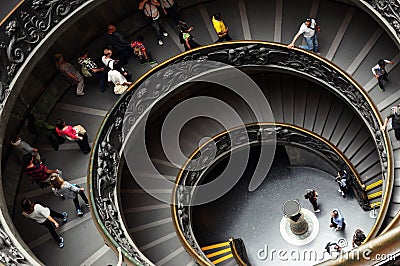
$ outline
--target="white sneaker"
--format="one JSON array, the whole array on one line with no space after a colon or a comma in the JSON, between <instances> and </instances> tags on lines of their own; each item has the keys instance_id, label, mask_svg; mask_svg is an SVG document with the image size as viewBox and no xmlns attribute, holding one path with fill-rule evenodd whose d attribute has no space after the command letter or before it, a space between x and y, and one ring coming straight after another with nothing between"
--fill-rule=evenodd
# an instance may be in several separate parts
<instances>
[{"instance_id":1,"label":"white sneaker","mask_svg":"<svg viewBox=\"0 0 400 266\"><path fill-rule=\"evenodd\" d=\"M320 209L318 209L313 212L318 213L320 212Z\"/></svg>"},{"instance_id":2,"label":"white sneaker","mask_svg":"<svg viewBox=\"0 0 400 266\"><path fill-rule=\"evenodd\" d=\"M338 192L342 192L341 189L338 189Z\"/></svg>"},{"instance_id":3,"label":"white sneaker","mask_svg":"<svg viewBox=\"0 0 400 266\"><path fill-rule=\"evenodd\" d=\"M162 40L159 40L158 43L161 47L163 44L164 44Z\"/></svg>"},{"instance_id":4,"label":"white sneaker","mask_svg":"<svg viewBox=\"0 0 400 266\"><path fill-rule=\"evenodd\" d=\"M163 36L167 37L168 35L168 33L167 32L163 32Z\"/></svg>"}]
</instances>

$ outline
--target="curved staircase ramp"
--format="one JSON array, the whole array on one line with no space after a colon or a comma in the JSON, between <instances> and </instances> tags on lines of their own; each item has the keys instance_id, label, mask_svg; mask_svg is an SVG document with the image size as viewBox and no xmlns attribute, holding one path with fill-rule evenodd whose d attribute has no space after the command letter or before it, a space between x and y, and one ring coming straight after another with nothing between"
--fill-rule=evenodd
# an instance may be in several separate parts
<instances>
[{"instance_id":1,"label":"curved staircase ramp","mask_svg":"<svg viewBox=\"0 0 400 266\"><path fill-rule=\"evenodd\" d=\"M381 172L380 161L373 141L368 130L360 119L341 100L325 90L306 82L302 83L286 74L284 78L277 73L271 73L269 78L255 80L265 92L273 110L277 122L292 124L308 129L324 137L342 150L347 157L352 159L357 170L367 176L362 182L369 182L373 184L381 179ZM126 169L121 177L120 201L123 214L128 231L139 248L150 260L159 264L173 265L184 252L175 233L170 216L170 205L158 200L145 192ZM152 144L149 149L153 163L161 174L172 180L178 175L180 169L171 164L159 148L159 135L153 132L158 132L167 111L155 112L155 117L150 117L149 121L159 121L151 123L151 130L145 141ZM182 151L190 151L199 141L205 128L204 119L190 121L190 130L181 136ZM171 197L171 191L163 187L163 182L150 175L145 177L152 180L152 185L149 192L156 194L167 194L166 199ZM207 124L207 132L219 133L222 129L217 125ZM235 104L236 112L246 114L248 111L246 106L242 104ZM233 99L228 99L214 90L211 94L224 100L238 102ZM162 110L169 110L168 102L163 101ZM369 186L370 191L379 190L379 185ZM206 88L199 88L205 91L212 91ZM198 91L193 89L194 94L199 95ZM178 93L175 98L183 98ZM174 253L174 257L167 256ZM367 160L367 164L361 163Z\"/></svg>"},{"instance_id":2,"label":"curved staircase ramp","mask_svg":"<svg viewBox=\"0 0 400 266\"><path fill-rule=\"evenodd\" d=\"M225 1L218 0L211 2L198 4L182 11L194 27L196 39L200 44L207 44L216 39L208 18L217 10L221 11L234 39L258 39L289 43L307 14L316 17L323 30L319 36L321 56L329 59L355 78L357 82L367 90L384 118L389 112L391 106L398 103L400 96L398 89L400 69L398 65L400 58L397 46L373 19L360 10L335 1L310 1L300 0L294 5L288 0L269 1L267 8L259 8L267 4L263 0L240 1L226 5ZM329 126L317 125L324 137L335 143L349 157L357 161L356 166L364 181L371 198L371 205L379 207L382 184L379 167L374 163L375 158L366 136L362 134L361 124L354 123L350 110L338 103L339 107L324 99L317 93L307 94L300 101L309 108L317 108L308 103L317 99L322 103L327 103L329 107L325 112L335 126L327 122ZM49 236L34 225L32 231L25 229L31 224L25 220L19 221L17 215L13 222L21 235L43 262L48 265L55 265L47 252L53 249L54 255L62 251L65 258L77 257L76 265L103 265L105 261L115 262L114 254L105 247L95 231L93 223L87 219L89 212L82 219L70 217L70 226L65 226L61 231L66 238L66 247L78 236L89 233L93 238L79 252L74 249L58 251L54 246ZM154 201L152 205L146 205L152 200L134 184L127 184L128 191L122 191L121 199L127 194L134 194L134 199L145 204L125 210L125 219L133 221L138 220L129 230L132 234L143 231L152 231L161 226L167 234L162 237L143 244L148 252L159 244L170 245L170 254L153 260L158 265L194 265L193 261L188 257L177 239L171 224L170 207ZM48 120L51 124L59 116L78 122L85 121L89 125L89 136L93 139L101 119L116 98L111 93L103 94L97 93L97 82L89 83L87 88L89 92L86 98L77 99L70 93L64 96ZM50 159L49 166L67 162L63 158L77 157L71 160L71 166L63 169L72 169L67 178L84 185L86 160L73 145L64 144L59 152L54 152L43 146L39 146L45 156ZM146 39L146 46L160 62L182 50L173 32L174 28L169 20L167 30L172 38L160 50L156 43L151 28L146 28L142 32ZM390 81L387 85L385 93L378 90L376 80L372 77L370 69L376 62L378 58L389 58L396 64L388 67ZM386 222L390 222L400 209L399 190L399 162L395 163L395 184ZM43 201L51 205L55 203L48 198L47 192L26 186L17 197L28 196L37 201ZM322 122L316 118L309 120L295 112L291 117L295 121L302 121L309 128L315 123ZM388 130L394 149L394 158L399 158L400 144L395 140L393 130ZM148 69L134 62L127 67L134 68L133 74L138 77ZM55 208L65 208L74 214L71 204L57 201ZM171 171L171 181L174 177L174 169L161 160L154 160L155 163L161 165ZM111 102L100 107L88 98ZM297 99L297 91L293 88L289 88L289 92ZM160 211L159 217L153 217L152 210ZM178 258L178 264L174 264L174 258ZM59 260L61 256L51 256ZM340 114L334 110L341 109ZM340 116L335 120L332 116Z\"/></svg>"}]
</instances>

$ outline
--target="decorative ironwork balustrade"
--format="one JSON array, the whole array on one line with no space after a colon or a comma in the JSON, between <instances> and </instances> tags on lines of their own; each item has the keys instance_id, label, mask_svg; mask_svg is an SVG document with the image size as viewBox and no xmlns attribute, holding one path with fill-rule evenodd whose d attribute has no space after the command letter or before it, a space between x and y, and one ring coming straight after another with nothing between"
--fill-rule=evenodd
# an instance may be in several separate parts
<instances>
[{"instance_id":1,"label":"decorative ironwork balustrade","mask_svg":"<svg viewBox=\"0 0 400 266\"><path fill-rule=\"evenodd\" d=\"M365 92L349 77L335 66L311 53L296 49L289 49L283 45L259 42L246 42L227 43L206 46L175 57L157 66L136 82L131 90L124 94L114 106L104 121L94 146L90 169L90 187L93 209L97 222L111 243L115 245L122 246L129 258L135 262L147 265L139 250L135 247L119 217L119 212L115 185L118 178L118 173L124 138L128 132L137 130L136 126L147 116L154 104L160 101L186 81L194 78L212 69L216 71L224 64L237 67L257 66L292 72L306 76L329 89L349 105L353 110L362 119L369 130L374 141L381 160L383 174L391 178L392 162L388 161L390 150L387 136L380 131L381 123L379 113ZM190 231L190 224L188 220L189 207L183 204L179 210L180 226L191 249L197 250L196 254L202 254ZM182 201L188 199L190 192L178 189L177 198ZM190 176L191 183L200 175L194 174ZM383 217L381 212L377 222L382 222ZM389 185L384 194L390 196ZM320 148L318 143L314 145L316 149ZM334 156L329 151L326 156Z\"/></svg>"}]
</instances>

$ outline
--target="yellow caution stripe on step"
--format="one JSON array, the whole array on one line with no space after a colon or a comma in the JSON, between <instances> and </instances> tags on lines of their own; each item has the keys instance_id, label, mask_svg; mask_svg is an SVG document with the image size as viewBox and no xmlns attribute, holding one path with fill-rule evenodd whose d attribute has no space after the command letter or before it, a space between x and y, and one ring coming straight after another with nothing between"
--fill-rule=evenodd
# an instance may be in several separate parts
<instances>
[{"instance_id":1,"label":"yellow caution stripe on step","mask_svg":"<svg viewBox=\"0 0 400 266\"><path fill-rule=\"evenodd\" d=\"M382 191L379 191L368 195L368 198L369 200L377 198L381 196L382 196Z\"/></svg>"},{"instance_id":2,"label":"yellow caution stripe on step","mask_svg":"<svg viewBox=\"0 0 400 266\"><path fill-rule=\"evenodd\" d=\"M365 191L369 191L377 187L382 185L383 184L383 180L381 179L373 183L366 186Z\"/></svg>"},{"instance_id":3,"label":"yellow caution stripe on step","mask_svg":"<svg viewBox=\"0 0 400 266\"><path fill-rule=\"evenodd\" d=\"M229 246L230 244L228 240L227 242L225 242L217 244L211 245L206 247L202 247L201 250L204 251L205 251L218 248L226 246Z\"/></svg>"},{"instance_id":4,"label":"yellow caution stripe on step","mask_svg":"<svg viewBox=\"0 0 400 266\"><path fill-rule=\"evenodd\" d=\"M215 265L224 261L233 257L233 254L229 254L225 256L218 259L214 261L211 262Z\"/></svg>"},{"instance_id":5,"label":"yellow caution stripe on step","mask_svg":"<svg viewBox=\"0 0 400 266\"><path fill-rule=\"evenodd\" d=\"M379 202L375 202L370 204L370 206L373 210L373 208L377 208L380 207L381 203L380 200Z\"/></svg>"},{"instance_id":6,"label":"yellow caution stripe on step","mask_svg":"<svg viewBox=\"0 0 400 266\"><path fill-rule=\"evenodd\" d=\"M220 250L219 251L209 254L206 255L207 258L211 258L222 254L231 252L231 248L230 247L222 250Z\"/></svg>"}]
</instances>

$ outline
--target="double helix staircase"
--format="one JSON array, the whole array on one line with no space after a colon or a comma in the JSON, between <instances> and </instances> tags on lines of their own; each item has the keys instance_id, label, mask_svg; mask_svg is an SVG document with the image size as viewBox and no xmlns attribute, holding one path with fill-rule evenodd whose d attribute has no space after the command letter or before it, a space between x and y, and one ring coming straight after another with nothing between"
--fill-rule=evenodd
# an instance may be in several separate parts
<instances>
[{"instance_id":1,"label":"double helix staircase","mask_svg":"<svg viewBox=\"0 0 400 266\"><path fill-rule=\"evenodd\" d=\"M295 4L289 0L274 0L268 1L256 0L228 2L224 0L216 0L194 5L181 11L194 28L193 34L197 42L203 45L211 43L217 39L209 19L215 11L220 11L234 40L260 40L289 43L306 17L315 17L323 31L319 34L320 56L334 63L355 79L368 93L384 118L393 105L399 103L400 67L400 55L397 46L383 29L368 14L353 6L340 2L324 0L297 0ZM352 163L360 175L367 192L371 207L379 208L383 189L382 174L378 155L372 139L360 120L345 104L331 94L305 84L298 84L292 79L283 79L278 73L271 75L269 84L260 84L265 90L275 116L276 121L301 126L322 136L340 149ZM102 265L116 262L114 252L105 245L92 221L90 212L86 209L84 217L77 217L71 202L55 198L49 190L39 190L22 177L19 188L13 217L16 228L33 253L46 265ZM155 199L140 187L128 173L122 173L119 192L123 218L130 234L142 253L156 265L195 265L194 261L186 252L177 236L172 222L170 205ZM59 101L47 120L52 125L58 117L62 117L71 124L82 124L88 129L89 141L93 142L102 120L117 98L111 90L100 93L96 80L88 79L84 97L77 98L71 88ZM59 229L65 240L65 248L60 251L45 229L20 216L19 200L26 196L37 202L41 202L55 209L69 211L69 221ZM36 142L49 167L62 169L66 180L85 186L89 156L82 154L74 143L63 144L59 151L54 151L43 143ZM131 40L139 34L144 36L146 45L156 59L161 62L183 51L172 21L167 20L166 30L170 34L163 46L158 47L153 29L149 26L126 38ZM399 173L400 144L395 140L393 130L388 126L389 133L394 151L395 165L395 183L385 225L392 220L400 208L400 180ZM380 58L391 59L395 64L387 67L390 80L386 85L386 91L382 92L377 86L376 79L372 76L371 69ZM180 171L154 148L152 162L168 179L174 180ZM136 79L149 70L150 66L141 66L136 59L131 59L128 68ZM187 136L199 136L202 129L200 120L192 124L193 131L188 131ZM158 187L156 177L152 193L168 195L172 193ZM198 144L187 140L187 151ZM220 128L216 127L211 132L217 133Z\"/></svg>"}]
</instances>

